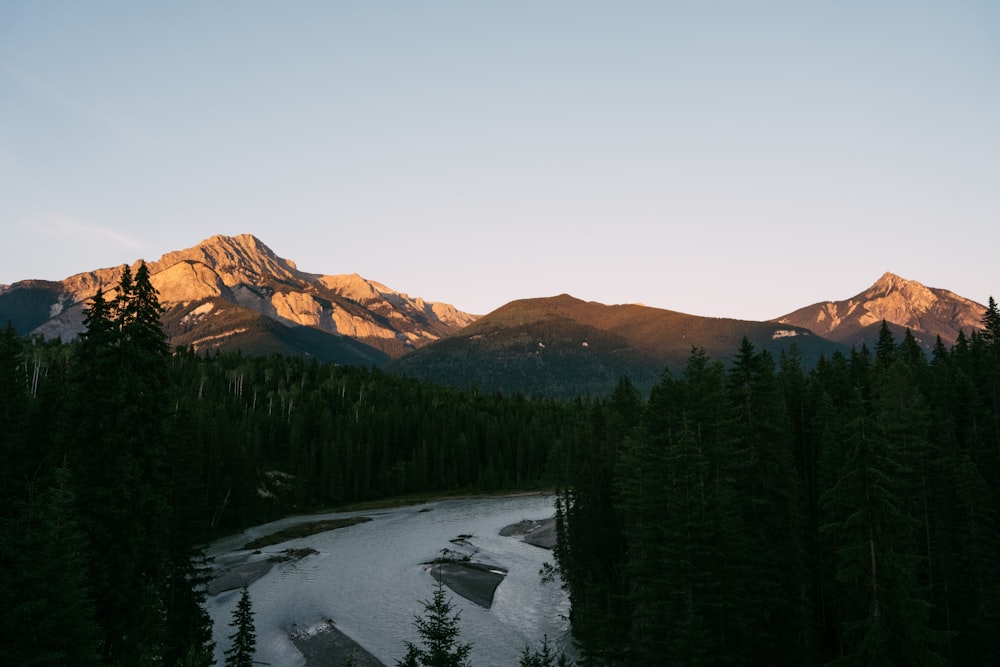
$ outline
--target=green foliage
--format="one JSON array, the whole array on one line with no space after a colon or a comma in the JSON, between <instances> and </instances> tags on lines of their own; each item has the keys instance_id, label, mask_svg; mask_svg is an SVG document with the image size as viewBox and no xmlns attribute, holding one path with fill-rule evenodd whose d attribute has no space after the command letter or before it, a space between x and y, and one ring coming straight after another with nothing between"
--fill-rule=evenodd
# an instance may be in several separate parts
<instances>
[{"instance_id":1,"label":"green foliage","mask_svg":"<svg viewBox=\"0 0 1000 667\"><path fill-rule=\"evenodd\" d=\"M552 645L548 637L544 635L540 648L534 650L526 645L519 660L519 667L570 667L570 661L561 651L556 654L553 650Z\"/></svg>"},{"instance_id":2,"label":"green foliage","mask_svg":"<svg viewBox=\"0 0 1000 667\"><path fill-rule=\"evenodd\" d=\"M835 580L841 587L841 615L843 619L843 654L839 662L846 664L898 664L933 665L942 662L936 651L936 638L927 624L928 605L917 584L917 558L913 538L916 526L907 511L901 482L903 475L899 452L887 438L882 424L864 414L864 403L856 397L847 455L836 484L823 495L821 503L830 522L819 529L828 539L834 554Z\"/></svg>"},{"instance_id":3,"label":"green foliage","mask_svg":"<svg viewBox=\"0 0 1000 667\"><path fill-rule=\"evenodd\" d=\"M0 655L4 664L28 666L99 665L97 631L86 570L85 537L80 528L68 469L61 467L54 472L51 486L32 496L15 519L0 519L0 594L5 602L0 608Z\"/></svg>"},{"instance_id":4,"label":"green foliage","mask_svg":"<svg viewBox=\"0 0 1000 667\"><path fill-rule=\"evenodd\" d=\"M229 637L231 645L224 653L226 667L252 667L256 646L256 637L253 616L252 602L247 588L244 587L237 605L233 613L233 617L230 624L235 630Z\"/></svg>"},{"instance_id":5,"label":"green foliage","mask_svg":"<svg viewBox=\"0 0 1000 667\"><path fill-rule=\"evenodd\" d=\"M940 340L928 360L907 335L897 344L887 329L872 355L865 347L824 357L808 370L792 348L779 364L745 340L725 365L694 349L683 367L660 376L647 395L625 379L604 399L556 401L446 388L372 370L276 356L208 355L165 348L148 272L140 265L115 292L96 294L86 310L87 331L74 344L18 338L9 327L0 336L0 595L11 602L0 609L0 663L211 665L213 636L203 602L207 563L197 546L216 534L286 514L390 497L558 487L558 538L555 559L572 604L572 629L586 664L864 664L1000 664L1000 347L1000 320L992 298L980 330L961 335L949 350ZM522 656L531 666L560 660L543 646Z\"/></svg>"},{"instance_id":6,"label":"green foliage","mask_svg":"<svg viewBox=\"0 0 1000 667\"><path fill-rule=\"evenodd\" d=\"M1000 621L998 495L990 489L1000 488L1000 365L989 329L1000 330L992 300L981 332L961 336L950 351L939 341L929 361L909 334L898 345L884 324L874 355L865 348L821 358L812 370L804 370L794 348L782 356L779 373L768 355L745 340L726 369L694 349L680 378L667 373L652 389L638 421L622 420L625 391L581 408L592 415L577 445L559 448L560 473L558 566L573 605L572 627L587 665L705 664L987 665L1000 659L995 629ZM613 470L613 494L603 483Z\"/></svg>"},{"instance_id":7,"label":"green foliage","mask_svg":"<svg viewBox=\"0 0 1000 667\"><path fill-rule=\"evenodd\" d=\"M405 656L396 663L401 667L469 667L468 656L473 644L459 642L460 627L458 623L460 618L460 612L454 611L454 605L446 596L443 583L438 581L432 599L423 602L425 614L414 618L414 625L420 638L420 645L408 642Z\"/></svg>"},{"instance_id":8,"label":"green foliage","mask_svg":"<svg viewBox=\"0 0 1000 667\"><path fill-rule=\"evenodd\" d=\"M169 355L159 323L159 305L143 264L134 279L128 266L124 267L115 297L109 304L99 290L88 308L85 321L87 328L71 369L68 404L62 414L60 441L74 474L82 521L89 541L88 562L96 606L97 619L103 633L101 647L106 661L139 664L155 660L164 650L170 563L170 514L165 466L165 424Z\"/></svg>"},{"instance_id":9,"label":"green foliage","mask_svg":"<svg viewBox=\"0 0 1000 667\"><path fill-rule=\"evenodd\" d=\"M92 648L103 664L208 665L212 658L211 624L204 607L207 565L198 546L213 536L287 513L394 496L544 489L552 480L550 451L574 416L574 407L559 402L457 391L371 370L283 357L200 356L187 349L167 350L156 326L159 308L145 268L125 271L118 290L96 293L86 310L87 331L72 345L18 338L11 329L0 335L0 443L4 455L0 465L0 517L4 528L0 543L0 585L15 602L4 609L4 627L51 627L37 621L35 611L62 598L32 582L41 571L22 562L30 552L56 570L41 554L59 554L56 536L36 529L44 489L53 486L57 469L64 468L68 507L78 528L73 564L60 570L74 582L68 591L84 605L64 605L68 617L90 614L63 636L77 637L89 627ZM5 644L28 665L30 652L15 653L32 634L21 632Z\"/></svg>"}]
</instances>

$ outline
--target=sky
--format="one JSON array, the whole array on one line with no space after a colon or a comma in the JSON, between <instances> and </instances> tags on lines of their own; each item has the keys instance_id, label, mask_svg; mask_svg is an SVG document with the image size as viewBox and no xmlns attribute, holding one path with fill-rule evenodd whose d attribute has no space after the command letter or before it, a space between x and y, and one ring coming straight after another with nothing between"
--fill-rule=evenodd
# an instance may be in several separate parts
<instances>
[{"instance_id":1,"label":"sky","mask_svg":"<svg viewBox=\"0 0 1000 667\"><path fill-rule=\"evenodd\" d=\"M52 280L187 248L213 235L250 233L304 271L326 274L356 273L410 295L483 315L513 300L562 294L607 304L636 303L699 315L766 320L820 301L846 299L866 289L886 271L984 303L1000 289L1000 4L994 0L697 1L293 2L254 1L177 2L2 0L0 4L0 284L31 278Z\"/></svg>"}]
</instances>

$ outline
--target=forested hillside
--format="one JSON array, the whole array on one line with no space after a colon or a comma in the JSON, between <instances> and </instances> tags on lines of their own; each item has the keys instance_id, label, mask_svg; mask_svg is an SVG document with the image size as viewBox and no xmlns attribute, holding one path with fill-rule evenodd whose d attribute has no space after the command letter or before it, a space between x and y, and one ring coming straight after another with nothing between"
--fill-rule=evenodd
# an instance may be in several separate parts
<instances>
[{"instance_id":1,"label":"forested hillside","mask_svg":"<svg viewBox=\"0 0 1000 667\"><path fill-rule=\"evenodd\" d=\"M896 342L885 324L874 353L864 348L824 359L807 371L793 352L776 360L745 341L733 363L726 368L695 349L682 373L665 374L646 399L625 379L608 399L586 408L573 435L563 439L558 562L571 595L573 631L590 663L614 665L1000 665L1000 550L997 494L1000 489L1000 314L991 298L982 329L962 336L951 350L938 343L929 359L909 335Z\"/></svg>"},{"instance_id":2,"label":"forested hillside","mask_svg":"<svg viewBox=\"0 0 1000 667\"><path fill-rule=\"evenodd\" d=\"M546 400L452 389L380 372L279 356L203 355L166 345L156 293L142 264L133 275L126 265L111 300L99 291L88 304L85 334L74 344L19 337L11 325L0 334L0 594L0 663L23 665L211 665L211 624L203 609L205 565L200 545L212 536L287 514L356 501L405 495L559 488L557 564L572 601L572 625L586 663L614 665L1000 665L1000 313L992 298L979 328L948 349L939 341L929 358L909 334L897 341L884 323L876 348L833 353L807 369L794 347L776 359L745 340L727 366L695 347L682 372L665 372L647 396L626 377L606 399Z\"/></svg>"},{"instance_id":3,"label":"forested hillside","mask_svg":"<svg viewBox=\"0 0 1000 667\"><path fill-rule=\"evenodd\" d=\"M211 536L292 512L402 494L474 492L538 488L549 482L548 454L572 408L564 404L507 396L461 392L370 370L284 357L200 356L187 349L168 350L159 320L160 308L144 264L133 275L126 266L113 300L99 293L89 303L84 337L73 344L19 337L9 325L0 336L0 595L9 602L0 609L0 663L23 665L208 665L211 659L210 626L203 609L201 544Z\"/></svg>"}]
</instances>

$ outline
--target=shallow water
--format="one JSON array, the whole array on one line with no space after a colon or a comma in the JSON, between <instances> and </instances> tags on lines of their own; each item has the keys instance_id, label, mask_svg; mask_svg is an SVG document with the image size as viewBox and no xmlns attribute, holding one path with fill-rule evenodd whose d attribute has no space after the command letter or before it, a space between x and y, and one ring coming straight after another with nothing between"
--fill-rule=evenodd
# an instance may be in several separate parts
<instances>
[{"instance_id":1,"label":"shallow water","mask_svg":"<svg viewBox=\"0 0 1000 667\"><path fill-rule=\"evenodd\" d=\"M208 551L219 568L263 558L288 548L311 547L319 552L298 562L277 564L269 573L249 586L255 617L258 662L279 666L304 666L304 659L288 638L290 632L308 629L328 619L386 665L393 665L405 653L405 641L419 642L412 619L423 612L423 601L431 599L436 583L423 563L437 557L460 534L473 535L467 541L479 551L476 558L507 568L508 574L496 591L491 609L485 609L448 591L456 610L460 611L460 641L473 643L470 662L477 667L516 665L526 644L536 649L545 635L569 653L568 598L557 581L543 584L538 573L544 563L553 561L552 552L497 534L502 527L525 519L541 519L554 515L553 496L521 496L501 498L449 500L386 510L293 517L258 526L214 543ZM372 517L372 521L267 547L258 556L239 549L247 541L291 525L327 518L358 515ZM233 629L229 625L241 591L232 590L208 598L207 608L215 624L216 658L221 665Z\"/></svg>"}]
</instances>

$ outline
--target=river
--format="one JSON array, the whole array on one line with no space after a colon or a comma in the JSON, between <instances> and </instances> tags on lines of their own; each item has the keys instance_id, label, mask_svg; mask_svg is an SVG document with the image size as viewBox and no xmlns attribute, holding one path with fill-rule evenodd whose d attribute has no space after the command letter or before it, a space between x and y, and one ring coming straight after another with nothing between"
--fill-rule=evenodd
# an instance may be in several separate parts
<instances>
[{"instance_id":1,"label":"river","mask_svg":"<svg viewBox=\"0 0 1000 667\"><path fill-rule=\"evenodd\" d=\"M554 514L554 496L531 496L445 500L384 510L291 517L254 527L213 543L208 551L218 570L261 559L289 548L311 548L319 552L294 562L279 563L249 586L257 638L256 662L285 667L303 666L306 662L289 638L291 632L309 630L329 620L388 667L404 655L406 641L420 643L413 621L433 595L436 583L424 563L439 556L458 535L469 535L466 541L478 558L509 571L496 590L492 606L488 610L448 591L456 611L460 611L460 641L473 643L469 661L476 667L515 666L526 645L537 649L545 635L560 649L571 654L568 598L557 581L543 582L538 572L546 562L553 563L552 552L526 543L517 538L499 536L500 529L523 519L544 519ZM373 521L265 547L258 555L240 548L250 540L296 524L329 518L367 516ZM221 665L233 629L229 625L241 591L231 590L211 596L205 605L213 620L217 662Z\"/></svg>"}]
</instances>

